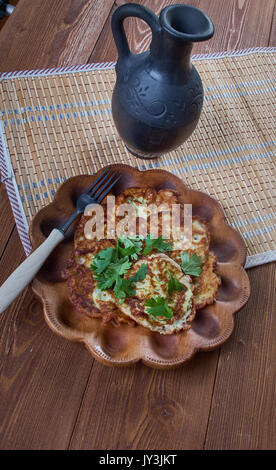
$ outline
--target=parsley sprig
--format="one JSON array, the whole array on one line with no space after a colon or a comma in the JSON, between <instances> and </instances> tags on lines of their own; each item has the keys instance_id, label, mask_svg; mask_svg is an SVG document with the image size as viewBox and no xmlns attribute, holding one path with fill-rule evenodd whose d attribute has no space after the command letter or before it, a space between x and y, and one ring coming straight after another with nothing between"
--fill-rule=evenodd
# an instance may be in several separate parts
<instances>
[{"instance_id":1,"label":"parsley sprig","mask_svg":"<svg viewBox=\"0 0 276 470\"><path fill-rule=\"evenodd\" d=\"M202 258L194 253L190 258L190 256L188 252L183 252L185 253L181 253L181 267L184 273L192 276L199 277L202 272L201 263L202 265Z\"/></svg>"},{"instance_id":2,"label":"parsley sprig","mask_svg":"<svg viewBox=\"0 0 276 470\"><path fill-rule=\"evenodd\" d=\"M173 311L168 305L168 299L162 296L158 296L148 299L147 298L145 302L146 308L146 312L150 315L154 317L158 317L160 316L169 319L173 316ZM175 291L182 291L186 287L181 283L172 275L170 271L168 271L170 278L167 284L167 292L168 296Z\"/></svg>"},{"instance_id":3,"label":"parsley sprig","mask_svg":"<svg viewBox=\"0 0 276 470\"><path fill-rule=\"evenodd\" d=\"M147 255L148 254L155 249L159 251L160 252L172 251L172 243L168 242L165 241L161 235L157 238L151 238L150 234L147 234L147 236L145 239L145 246L143 250L143 255Z\"/></svg>"},{"instance_id":4,"label":"parsley sprig","mask_svg":"<svg viewBox=\"0 0 276 470\"><path fill-rule=\"evenodd\" d=\"M93 260L93 262L91 266L91 268L96 276L100 275L109 265L114 257L114 253L115 249L112 247L108 247L108 248L100 250L96 255Z\"/></svg>"},{"instance_id":5,"label":"parsley sprig","mask_svg":"<svg viewBox=\"0 0 276 470\"><path fill-rule=\"evenodd\" d=\"M146 308L146 310L148 314L154 317L158 317L160 316L169 319L173 316L173 311L168 305L168 300L163 297L159 296L154 298L148 299L147 298L145 302Z\"/></svg>"},{"instance_id":6,"label":"parsley sprig","mask_svg":"<svg viewBox=\"0 0 276 470\"><path fill-rule=\"evenodd\" d=\"M136 274L132 277L129 279L133 282L143 281L145 278L148 272L147 270L147 266L144 262L139 268Z\"/></svg>"},{"instance_id":7,"label":"parsley sprig","mask_svg":"<svg viewBox=\"0 0 276 470\"><path fill-rule=\"evenodd\" d=\"M181 283L172 275L170 271L169 270L169 274L170 278L169 281L167 285L167 291L168 295L175 291L182 291L186 287Z\"/></svg>"},{"instance_id":8,"label":"parsley sprig","mask_svg":"<svg viewBox=\"0 0 276 470\"><path fill-rule=\"evenodd\" d=\"M119 302L123 302L126 296L130 296L135 294L134 283L143 280L147 274L147 266L143 263L135 275L131 278L125 280L124 275L127 273L131 266L130 258L136 259L142 248L142 243L138 242L137 239L118 239L115 247L109 247L100 251L96 254L90 267L94 274L98 286L100 290L107 290L112 288Z\"/></svg>"},{"instance_id":9,"label":"parsley sprig","mask_svg":"<svg viewBox=\"0 0 276 470\"><path fill-rule=\"evenodd\" d=\"M129 256L133 260L137 260L139 254L141 253L142 249L142 242L139 237L133 238L127 237L123 237L125 238L119 238L118 243L119 241L118 247L119 251L122 256Z\"/></svg>"}]
</instances>

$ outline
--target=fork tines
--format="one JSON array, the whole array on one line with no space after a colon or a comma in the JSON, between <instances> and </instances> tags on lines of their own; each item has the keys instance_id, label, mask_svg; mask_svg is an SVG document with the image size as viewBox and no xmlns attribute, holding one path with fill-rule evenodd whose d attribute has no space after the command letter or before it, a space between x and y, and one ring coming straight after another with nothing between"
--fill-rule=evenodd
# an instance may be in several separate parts
<instances>
[{"instance_id":1,"label":"fork tines","mask_svg":"<svg viewBox=\"0 0 276 470\"><path fill-rule=\"evenodd\" d=\"M84 193L88 194L96 199L99 204L102 200L103 200L120 178L120 176L116 172L111 174L111 169L107 169L102 172L92 184Z\"/></svg>"},{"instance_id":2,"label":"fork tines","mask_svg":"<svg viewBox=\"0 0 276 470\"><path fill-rule=\"evenodd\" d=\"M101 203L104 198L105 198L112 188L119 180L121 176L115 173L112 176L104 186L102 189L103 190L109 182L110 181L115 177L113 176L117 176L109 185L107 189L102 193L98 196L97 194L96 196L98 203Z\"/></svg>"}]
</instances>

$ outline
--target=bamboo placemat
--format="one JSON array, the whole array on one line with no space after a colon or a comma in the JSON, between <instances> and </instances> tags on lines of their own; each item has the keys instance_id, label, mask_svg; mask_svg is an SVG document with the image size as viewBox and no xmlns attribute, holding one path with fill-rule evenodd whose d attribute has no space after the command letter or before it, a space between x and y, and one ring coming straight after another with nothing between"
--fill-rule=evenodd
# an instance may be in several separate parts
<instances>
[{"instance_id":1,"label":"bamboo placemat","mask_svg":"<svg viewBox=\"0 0 276 470\"><path fill-rule=\"evenodd\" d=\"M257 48L259 49L192 57L196 67L202 78L205 91L204 106L199 124L192 136L179 148L155 160L138 160L129 153L120 139L113 124L111 109L111 96L115 81L114 63L93 64L82 66L2 74L0 87L2 126L0 138L0 160L2 179L6 185L21 239L27 255L31 249L28 234L29 223L34 214L51 201L56 190L61 183L73 175L93 173L106 164L123 162L144 170L152 168L163 168L180 176L189 187L209 193L221 203L229 223L242 234L248 249L247 268L276 259L276 178L274 157L275 153L275 48Z\"/></svg>"}]
</instances>

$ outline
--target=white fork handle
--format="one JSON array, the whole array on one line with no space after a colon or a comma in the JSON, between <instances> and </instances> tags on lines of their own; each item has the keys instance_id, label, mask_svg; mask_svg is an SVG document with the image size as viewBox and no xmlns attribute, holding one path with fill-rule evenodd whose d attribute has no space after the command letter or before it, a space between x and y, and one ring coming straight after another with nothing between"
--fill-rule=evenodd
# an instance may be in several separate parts
<instances>
[{"instance_id":1,"label":"white fork handle","mask_svg":"<svg viewBox=\"0 0 276 470\"><path fill-rule=\"evenodd\" d=\"M31 281L55 247L64 239L64 234L57 229L53 229L47 239L29 256L24 261L9 277L0 288L0 313L2 313Z\"/></svg>"}]
</instances>

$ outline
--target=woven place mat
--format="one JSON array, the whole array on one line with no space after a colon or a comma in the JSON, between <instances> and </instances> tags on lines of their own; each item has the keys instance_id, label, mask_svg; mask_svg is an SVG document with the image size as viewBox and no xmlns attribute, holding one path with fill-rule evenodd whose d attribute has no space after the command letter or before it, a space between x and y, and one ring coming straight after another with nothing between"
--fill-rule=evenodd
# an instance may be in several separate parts
<instances>
[{"instance_id":1,"label":"woven place mat","mask_svg":"<svg viewBox=\"0 0 276 470\"><path fill-rule=\"evenodd\" d=\"M276 259L276 175L273 157L275 153L274 127L275 119L275 58L276 48L256 48L252 50L192 57L196 67L202 78L205 91L204 107L198 127L192 135L181 147L155 160L138 160L128 152L118 135L113 123L111 109L111 98L115 80L114 63L92 64L77 67L6 73L1 75L0 97L2 122L0 138L0 166L2 179L5 183L21 239L27 254L32 250L28 236L29 223L35 213L51 201L59 184L74 175L92 173L109 163L127 163L140 169L161 168L180 176L189 187L206 192L221 203L228 221L243 237L248 249L247 267L256 266Z\"/></svg>"}]
</instances>

